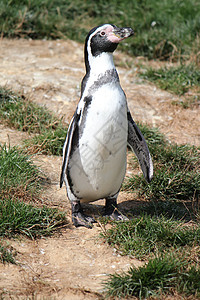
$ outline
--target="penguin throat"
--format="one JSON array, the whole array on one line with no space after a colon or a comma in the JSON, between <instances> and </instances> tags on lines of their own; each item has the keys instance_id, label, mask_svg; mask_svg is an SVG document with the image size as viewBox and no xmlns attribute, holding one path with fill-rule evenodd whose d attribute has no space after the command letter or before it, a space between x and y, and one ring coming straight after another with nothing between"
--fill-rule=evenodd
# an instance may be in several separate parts
<instances>
[{"instance_id":1,"label":"penguin throat","mask_svg":"<svg viewBox=\"0 0 200 300\"><path fill-rule=\"evenodd\" d=\"M104 52L103 52L97 56L93 56L90 52L90 54L88 57L89 69L90 75L97 76L100 74L104 74L106 71L115 69L114 60L113 62L113 57L112 53Z\"/></svg>"}]
</instances>

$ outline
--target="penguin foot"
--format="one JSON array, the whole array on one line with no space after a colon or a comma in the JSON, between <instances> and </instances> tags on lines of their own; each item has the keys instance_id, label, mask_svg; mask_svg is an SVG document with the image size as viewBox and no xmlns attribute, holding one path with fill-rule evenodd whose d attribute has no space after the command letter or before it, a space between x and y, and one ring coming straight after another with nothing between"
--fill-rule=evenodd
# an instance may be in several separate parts
<instances>
[{"instance_id":1,"label":"penguin foot","mask_svg":"<svg viewBox=\"0 0 200 300\"><path fill-rule=\"evenodd\" d=\"M117 198L118 194L117 193L114 197L110 198L106 198L105 212L104 215L105 217L109 217L111 220L116 221L128 221L129 219L121 213L120 212L117 207Z\"/></svg>"},{"instance_id":2,"label":"penguin foot","mask_svg":"<svg viewBox=\"0 0 200 300\"><path fill-rule=\"evenodd\" d=\"M87 228L92 228L92 223L96 222L94 218L86 215L83 212L82 208L80 204L80 201L75 201L73 202L72 203L72 221L75 227L83 226Z\"/></svg>"},{"instance_id":3,"label":"penguin foot","mask_svg":"<svg viewBox=\"0 0 200 300\"><path fill-rule=\"evenodd\" d=\"M127 221L129 220L126 216L121 213L120 213L116 208L110 216L109 214L109 218L112 220L119 221Z\"/></svg>"},{"instance_id":4,"label":"penguin foot","mask_svg":"<svg viewBox=\"0 0 200 300\"><path fill-rule=\"evenodd\" d=\"M72 216L72 221L75 227L83 226L87 228L92 228L92 223L96 222L94 218L83 214L84 213L79 212L77 213L73 213Z\"/></svg>"},{"instance_id":5,"label":"penguin foot","mask_svg":"<svg viewBox=\"0 0 200 300\"><path fill-rule=\"evenodd\" d=\"M109 217L111 220L122 221L127 221L129 220L126 216L121 213L120 212L117 207L117 200L116 202L117 194L116 197L110 198L106 198L105 212L104 215L105 217Z\"/></svg>"}]
</instances>

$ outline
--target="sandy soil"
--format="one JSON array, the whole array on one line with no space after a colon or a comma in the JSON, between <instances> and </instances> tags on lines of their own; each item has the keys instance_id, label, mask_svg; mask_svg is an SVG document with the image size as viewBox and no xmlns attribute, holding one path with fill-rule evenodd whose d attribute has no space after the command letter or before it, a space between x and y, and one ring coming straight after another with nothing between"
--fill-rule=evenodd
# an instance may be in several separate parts
<instances>
[{"instance_id":1,"label":"sandy soil","mask_svg":"<svg viewBox=\"0 0 200 300\"><path fill-rule=\"evenodd\" d=\"M102 293L103 289L102 282L108 274L128 269L132 265L138 266L144 263L132 258L120 256L114 249L110 248L98 238L101 228L98 222L91 231L85 228L74 228L71 223L70 214L70 208L64 188L59 189L59 179L61 163L61 157L37 155L34 160L51 180L51 185L44 195L44 204L65 210L70 224L59 233L50 238L44 238L34 241L23 238L19 240L9 240L9 243L18 251L18 265L0 265L0 294L2 293L5 299L103 299ZM80 83L84 74L83 45L70 41L1 40L0 45L0 84L21 92L33 101L45 105L59 116L64 115L66 122L70 120L79 98L80 92ZM135 120L144 122L157 127L166 134L169 140L179 143L188 143L200 146L200 117L198 108L185 110L180 107L172 105L172 101L178 100L176 96L158 89L154 86L142 82L136 78L138 59L132 59L116 51L115 59L122 86L126 93L130 109ZM9 143L17 146L28 135L0 125L0 143ZM120 193L119 200L121 209L132 207L137 204L137 199L127 193ZM96 216L102 211L104 201L99 201L87 206L88 210ZM121 67L129 64L129 68Z\"/></svg>"}]
</instances>

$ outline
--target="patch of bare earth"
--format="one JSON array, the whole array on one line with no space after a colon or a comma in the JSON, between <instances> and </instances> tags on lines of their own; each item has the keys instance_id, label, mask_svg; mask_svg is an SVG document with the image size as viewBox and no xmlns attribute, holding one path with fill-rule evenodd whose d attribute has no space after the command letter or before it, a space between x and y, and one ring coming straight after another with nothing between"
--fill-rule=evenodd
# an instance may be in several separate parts
<instances>
[{"instance_id":1,"label":"patch of bare earth","mask_svg":"<svg viewBox=\"0 0 200 300\"><path fill-rule=\"evenodd\" d=\"M62 157L38 155L33 159L51 180L51 184L45 192L42 198L46 205L64 210L69 220L69 225L54 236L33 241L23 238L19 240L12 240L8 242L17 250L18 265L0 265L0 291L5 299L23 299L29 297L59 299L101 299L103 290L102 281L106 279L107 274L127 270L131 264L138 266L144 263L132 258L120 256L114 249L110 248L98 238L101 228L98 222L92 230L84 228L74 228L71 223L70 212L70 205L67 199L65 189L59 189L59 180ZM0 50L0 79L1 85L20 91L33 101L45 105L59 116L64 115L67 122L70 120L79 99L80 91L80 83L84 73L83 46L73 41L43 41L21 40L2 40ZM128 99L129 107L135 120L145 122L160 129L169 139L178 143L188 143L200 146L200 122L198 109L189 109L185 110L170 103L178 98L151 85L142 83L135 77L134 65L136 61L129 58L118 52L115 56L116 64L121 63L126 66L127 59L132 64L132 68L118 68L121 84L125 91ZM12 145L19 145L28 135L0 125L0 143L8 143ZM137 206L137 201L132 194L120 193L119 200L120 209ZM102 213L104 200L86 206L87 210L96 216Z\"/></svg>"}]
</instances>

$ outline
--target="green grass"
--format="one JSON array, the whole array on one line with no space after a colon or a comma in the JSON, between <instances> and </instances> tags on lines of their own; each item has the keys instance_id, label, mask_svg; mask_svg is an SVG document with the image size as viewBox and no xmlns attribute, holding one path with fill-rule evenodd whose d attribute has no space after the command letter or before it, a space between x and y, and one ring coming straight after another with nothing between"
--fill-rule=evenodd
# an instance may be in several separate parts
<instances>
[{"instance_id":1,"label":"green grass","mask_svg":"<svg viewBox=\"0 0 200 300\"><path fill-rule=\"evenodd\" d=\"M180 247L199 247L200 231L200 227L197 225L189 226L183 224L183 222L174 220L173 218L170 219L163 216L151 216L144 214L127 222L116 222L112 223L112 228L107 230L102 234L105 239L107 243L114 247L123 255L130 255L135 257L139 259L146 259L153 255L156 255L165 251L168 250L180 249Z\"/></svg>"},{"instance_id":2,"label":"green grass","mask_svg":"<svg viewBox=\"0 0 200 300\"><path fill-rule=\"evenodd\" d=\"M7 148L6 145L0 146L0 193L1 199L8 198L12 195L15 196L20 197L25 200L28 198L32 199L33 196L38 194L41 189L41 181L43 176L37 167L34 165L29 156L25 155L22 150L20 150L15 147L11 147Z\"/></svg>"},{"instance_id":3,"label":"green grass","mask_svg":"<svg viewBox=\"0 0 200 300\"><path fill-rule=\"evenodd\" d=\"M158 57L162 59L166 59L170 57L176 58L181 56L185 58L193 52L197 54L199 50L200 2L196 0L187 1L170 0L166 1L146 0L145 2L137 0L115 1L117 0L107 1L103 0L96 2L89 0L85 1L77 0L72 1L60 0L30 0L25 0L21 1L15 0L0 0L1 9L0 16L0 29L2 36L9 37L28 37L40 39L45 38L69 38L83 42L89 29L97 25L104 23L112 23L121 26L128 26L133 27L136 33L134 38L128 40L122 45L122 49L133 55L145 56L151 59Z\"/></svg>"},{"instance_id":4,"label":"green grass","mask_svg":"<svg viewBox=\"0 0 200 300\"><path fill-rule=\"evenodd\" d=\"M144 71L139 74L139 76L154 83L160 88L168 91L173 93L181 97L179 100L171 103L173 104L180 105L184 108L187 108L199 105L200 103L200 70L196 65L192 64L184 65L174 67L166 68L166 67L158 69L148 68ZM187 95L188 92L193 93L193 95ZM182 98L181 96L186 96Z\"/></svg>"},{"instance_id":5,"label":"green grass","mask_svg":"<svg viewBox=\"0 0 200 300\"><path fill-rule=\"evenodd\" d=\"M25 147L33 153L39 152L45 154L62 155L62 149L65 139L67 130L67 126L65 126L63 120L58 118L45 107L44 106L40 106L26 99L23 95L19 95L9 90L2 87L0 89L0 115L1 121L8 126L24 132L32 133L37 134L25 141Z\"/></svg>"},{"instance_id":6,"label":"green grass","mask_svg":"<svg viewBox=\"0 0 200 300\"><path fill-rule=\"evenodd\" d=\"M140 76L151 81L160 87L161 89L168 90L180 96L184 94L194 87L199 87L200 83L200 69L196 66L192 64L188 64L190 65L181 65L177 67L172 67L168 68L164 67L157 70L150 68L146 70L143 74L140 74Z\"/></svg>"},{"instance_id":7,"label":"green grass","mask_svg":"<svg viewBox=\"0 0 200 300\"><path fill-rule=\"evenodd\" d=\"M104 283L107 296L127 298L133 296L140 298L147 298L151 296L156 298L163 297L163 295L177 294L185 296L200 296L200 270L199 266L200 248L199 237L200 239L200 228L199 224L191 223L185 223L182 221L178 221L173 218L164 217L163 215L157 216L152 216L145 214L126 222L112 222L110 229L106 230L101 234L107 243L116 249L122 255L129 255L138 259L148 261L141 267L131 267L126 273L122 273L109 275L108 279Z\"/></svg>"},{"instance_id":8,"label":"green grass","mask_svg":"<svg viewBox=\"0 0 200 300\"><path fill-rule=\"evenodd\" d=\"M12 198L4 200L0 200L0 213L1 217L0 224L0 236L5 237L14 237L17 235L24 235L32 239L37 238L43 236L47 236L52 234L56 230L60 227L67 223L64 214L60 212L55 209L49 208L45 206L41 208L35 207L33 205L27 204L17 199Z\"/></svg>"},{"instance_id":9,"label":"green grass","mask_svg":"<svg viewBox=\"0 0 200 300\"><path fill-rule=\"evenodd\" d=\"M184 108L185 109L190 108L199 107L200 103L200 94L198 91L197 94L195 94L191 96L189 95L184 98L179 98L178 100L174 100L173 99L172 104L176 106L180 106Z\"/></svg>"},{"instance_id":10,"label":"green grass","mask_svg":"<svg viewBox=\"0 0 200 300\"><path fill-rule=\"evenodd\" d=\"M22 95L17 94L6 88L0 87L0 116L9 127L12 127L18 130L27 132L40 134L47 130L53 130L59 126L61 122L58 118L51 113L49 111L46 107L40 106L34 102L30 101Z\"/></svg>"},{"instance_id":11,"label":"green grass","mask_svg":"<svg viewBox=\"0 0 200 300\"><path fill-rule=\"evenodd\" d=\"M110 275L108 280L105 284L107 296L127 297L134 296L140 298L147 298L151 296L154 297L159 298L166 294L173 294L173 291L177 290L180 294L187 295L200 296L200 270L198 267L192 266L187 267L183 258L179 259L176 256L169 254L150 259L148 263L141 267L137 268L134 267L130 268L128 272L121 274L116 274Z\"/></svg>"},{"instance_id":12,"label":"green grass","mask_svg":"<svg viewBox=\"0 0 200 300\"><path fill-rule=\"evenodd\" d=\"M29 152L34 153L40 153L50 155L50 154L59 156L62 155L62 151L66 136L67 131L67 127L63 127L63 125L60 126L59 126L54 130L47 130L42 133L24 141L25 146Z\"/></svg>"},{"instance_id":13,"label":"green grass","mask_svg":"<svg viewBox=\"0 0 200 300\"><path fill-rule=\"evenodd\" d=\"M197 147L186 145L178 145L173 143L169 143L156 129L151 129L144 125L140 124L141 131L142 131L146 140L151 154L153 158L154 166L154 177L150 184L146 183L142 175L131 176L126 178L123 185L123 189L130 192L137 189L139 197L145 197L145 199L153 201L189 201L190 203L195 202L197 203L200 192L200 151ZM134 167L136 162L134 162L132 167Z\"/></svg>"},{"instance_id":14,"label":"green grass","mask_svg":"<svg viewBox=\"0 0 200 300\"><path fill-rule=\"evenodd\" d=\"M153 201L148 201L144 204L135 209L131 210L129 210L129 214L131 213L132 215L137 216L145 213L151 216L155 216L159 217L164 215L165 217L170 219L172 218L176 220L181 220L185 222L194 221L199 221L199 208L198 203L186 201L174 201L170 200L162 201L155 201L151 200Z\"/></svg>"},{"instance_id":15,"label":"green grass","mask_svg":"<svg viewBox=\"0 0 200 300\"><path fill-rule=\"evenodd\" d=\"M57 210L46 207L38 208L26 203L24 203L39 199L39 192L42 187L42 178L44 181L44 177L36 166L32 162L29 156L25 155L22 150L17 149L16 147L7 149L5 145L0 147L0 236L5 237L11 237L17 234L22 234L32 238L50 234L60 226L66 223L66 220L63 213L58 212Z\"/></svg>"},{"instance_id":16,"label":"green grass","mask_svg":"<svg viewBox=\"0 0 200 300\"><path fill-rule=\"evenodd\" d=\"M3 263L9 263L16 264L15 258L16 254L16 253L12 248L7 245L4 245L6 244L0 242L0 262Z\"/></svg>"}]
</instances>

